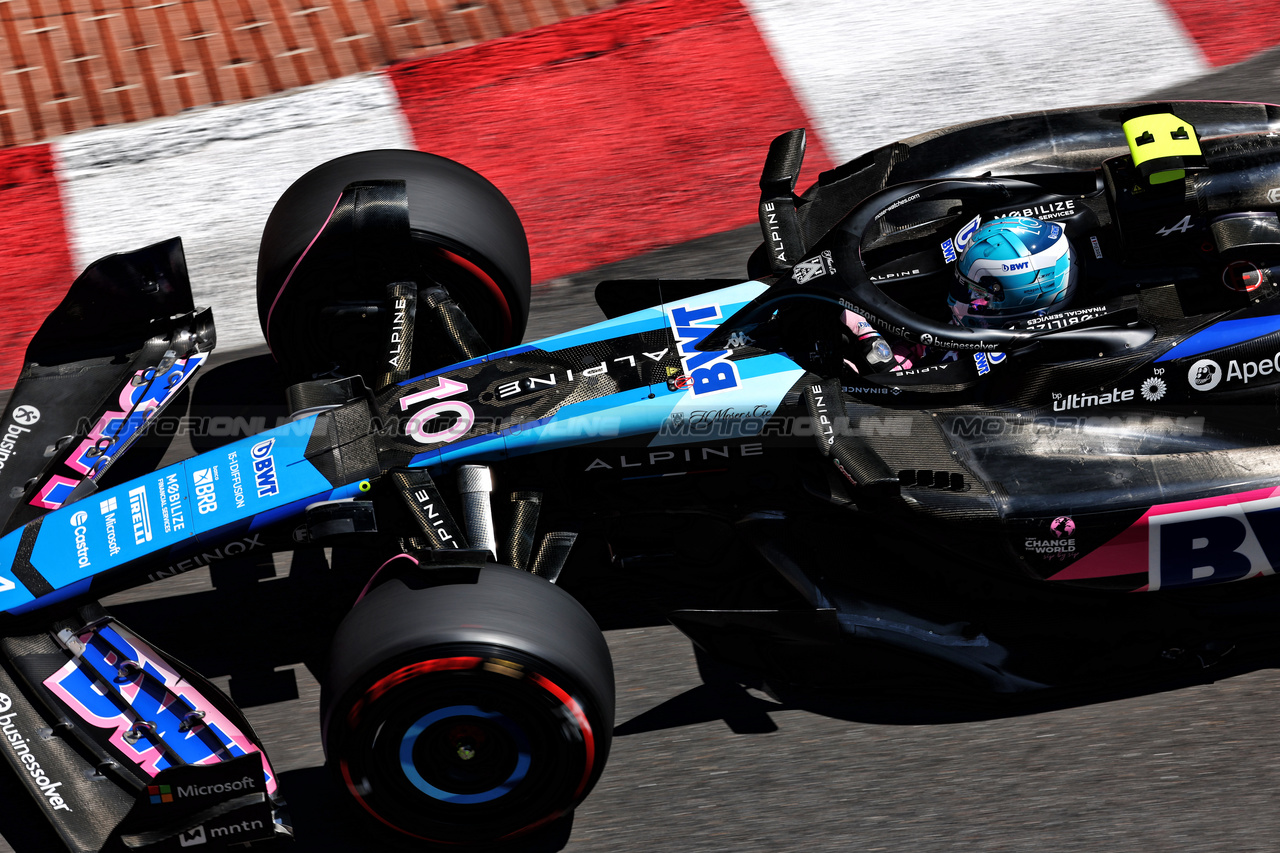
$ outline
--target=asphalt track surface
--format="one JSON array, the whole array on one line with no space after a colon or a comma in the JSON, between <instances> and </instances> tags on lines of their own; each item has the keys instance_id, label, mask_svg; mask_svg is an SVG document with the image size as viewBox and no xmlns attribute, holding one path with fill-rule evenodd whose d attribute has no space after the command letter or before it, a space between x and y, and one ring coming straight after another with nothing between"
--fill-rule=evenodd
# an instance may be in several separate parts
<instances>
[{"instance_id":1,"label":"asphalt track surface","mask_svg":"<svg viewBox=\"0 0 1280 853\"><path fill-rule=\"evenodd\" d=\"M937 700L897 700L867 691L838 709L781 705L760 692L704 685L689 643L663 620L644 592L644 579L618 574L582 596L604 628L616 663L618 701L613 751L604 777L577 813L565 850L577 853L641 851L1052 850L1275 850L1280 833L1280 810L1273 804L1280 785L1280 673L1265 668L1220 681L1012 715L971 713ZM352 596L348 554L334 552L332 569L318 554L300 554L197 570L107 600L123 622L215 680L243 706L269 750L291 807L299 853L396 850L351 812L323 767L316 712L328 630ZM558 281L537 293L529 340L598 319L589 288L600 278L738 276L757 237L753 229L741 229ZM222 353L195 388L193 407L270 415L282 410L264 376L270 365L261 351ZM1273 51L1230 70L1155 96L1276 101L1280 98L1280 51ZM26 826L8 806L0 807L0 830L19 853L50 850L49 837Z\"/></svg>"}]
</instances>

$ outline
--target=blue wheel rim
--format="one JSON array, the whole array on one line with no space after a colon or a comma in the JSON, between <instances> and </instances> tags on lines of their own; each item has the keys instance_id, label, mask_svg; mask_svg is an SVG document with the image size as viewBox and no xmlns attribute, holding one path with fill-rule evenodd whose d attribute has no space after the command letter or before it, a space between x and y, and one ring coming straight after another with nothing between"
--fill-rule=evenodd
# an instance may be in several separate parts
<instances>
[{"instance_id":1,"label":"blue wheel rim","mask_svg":"<svg viewBox=\"0 0 1280 853\"><path fill-rule=\"evenodd\" d=\"M416 788L434 799L454 804L474 804L492 801L508 793L526 777L531 761L531 746L523 730L504 715L496 712L485 711L474 705L456 705L440 709L423 716L409 727L402 738L399 749L399 758L402 771ZM414 747L422 733L435 723L453 717L464 718L469 717L489 720L502 727L515 741L518 752L516 766L505 780L489 790L477 793L465 794L446 791L431 784L419 772L413 760Z\"/></svg>"}]
</instances>

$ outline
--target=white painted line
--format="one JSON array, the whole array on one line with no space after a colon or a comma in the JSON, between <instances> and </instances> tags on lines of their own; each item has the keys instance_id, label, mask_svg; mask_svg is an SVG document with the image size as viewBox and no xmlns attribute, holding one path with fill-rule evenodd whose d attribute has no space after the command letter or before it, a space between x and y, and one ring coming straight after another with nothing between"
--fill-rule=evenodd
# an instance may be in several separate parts
<instances>
[{"instance_id":1,"label":"white painted line","mask_svg":"<svg viewBox=\"0 0 1280 853\"><path fill-rule=\"evenodd\" d=\"M1130 100L1203 73L1209 69L1199 49L1160 0L1068 0L1030 5L972 0L743 0L832 155L843 162L877 146L936 128L1015 112Z\"/></svg>"},{"instance_id":2,"label":"white painted line","mask_svg":"<svg viewBox=\"0 0 1280 853\"><path fill-rule=\"evenodd\" d=\"M273 203L295 179L318 164L344 154L367 149L412 147L412 138L389 79L377 74L352 77L256 101L189 112L169 118L78 133L55 142L54 154L60 170L74 262L79 269L105 254L130 250L177 235L182 236L197 306L213 306L220 349L262 344L254 299L257 245Z\"/></svg>"}]
</instances>

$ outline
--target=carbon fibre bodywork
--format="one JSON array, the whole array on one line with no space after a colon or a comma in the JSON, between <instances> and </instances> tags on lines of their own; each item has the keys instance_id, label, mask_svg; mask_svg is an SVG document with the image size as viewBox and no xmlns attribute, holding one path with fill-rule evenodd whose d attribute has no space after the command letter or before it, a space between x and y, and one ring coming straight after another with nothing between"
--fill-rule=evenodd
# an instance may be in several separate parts
<instances>
[{"instance_id":1,"label":"carbon fibre bodywork","mask_svg":"<svg viewBox=\"0 0 1280 853\"><path fill-rule=\"evenodd\" d=\"M1014 694L1118 680L1212 662L1238 643L1273 651L1280 514L1280 106L1178 103L1160 106L1197 130L1206 170L1157 186L1140 177L1120 126L1135 104L1045 112L956 127L886 146L827 174L801 196L791 193L803 144L783 136L764 171L761 216L765 239L749 282L609 282L597 291L606 321L540 341L485 354L368 391L352 386L325 410L114 486L81 488L37 505L40 480L4 481L32 519L0 539L0 605L16 638L0 688L64 733L70 751L123 765L114 824L62 831L71 849L96 849L109 835L159 849L244 808L243 831L217 835L224 844L273 836L281 822L268 763L249 800L228 794L211 813L177 810L150 821L136 814L164 776L240 770L256 746L246 722L217 700L173 690L183 671L86 603L156 576L157 570L211 552L319 544L363 531L380 545L426 539L428 551L465 550L476 532L454 522L475 493L462 466L485 466L497 475L498 557L537 573L526 516L551 535L577 534L566 585L605 564L696 591L667 599L671 619L707 652L779 683L844 688L871 677L916 686L923 670L945 682ZM1086 285L1070 310L1005 329L968 330L946 324L945 295L957 241L973 221L1014 213L1059 222L1076 245ZM903 372L847 370L838 315L860 312L885 336L932 348L932 358ZM157 705L190 713L203 702L223 714L206 756L183 755L153 724ZM141 365L139 387L205 351L195 345ZM70 825L34 777L29 784L56 826ZM102 692L115 665L122 683L150 686ZM81 448L52 442L51 466ZM1114 655L1117 632L1134 641L1132 655ZM3 423L32 404L17 392ZM89 707L110 694L114 717ZM68 782L66 803L89 794Z\"/></svg>"}]
</instances>

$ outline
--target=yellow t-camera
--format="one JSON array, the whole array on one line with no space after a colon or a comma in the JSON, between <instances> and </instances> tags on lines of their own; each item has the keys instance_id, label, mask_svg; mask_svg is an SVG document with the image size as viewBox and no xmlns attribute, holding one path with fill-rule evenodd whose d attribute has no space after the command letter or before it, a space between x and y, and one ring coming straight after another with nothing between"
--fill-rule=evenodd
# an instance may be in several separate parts
<instances>
[{"instance_id":1,"label":"yellow t-camera","mask_svg":"<svg viewBox=\"0 0 1280 853\"><path fill-rule=\"evenodd\" d=\"M1207 168L1194 127L1170 112L1154 112L1132 118L1122 124L1134 164L1151 185L1163 184L1183 178L1188 170L1201 170Z\"/></svg>"}]
</instances>

